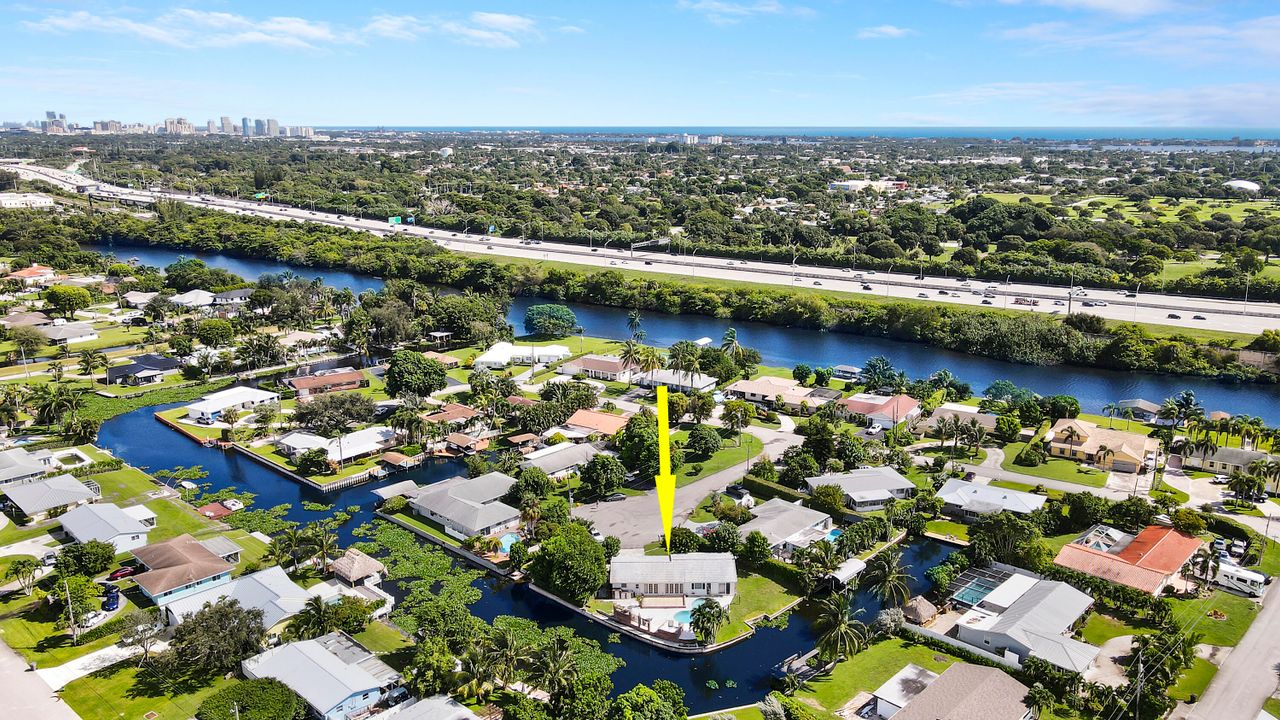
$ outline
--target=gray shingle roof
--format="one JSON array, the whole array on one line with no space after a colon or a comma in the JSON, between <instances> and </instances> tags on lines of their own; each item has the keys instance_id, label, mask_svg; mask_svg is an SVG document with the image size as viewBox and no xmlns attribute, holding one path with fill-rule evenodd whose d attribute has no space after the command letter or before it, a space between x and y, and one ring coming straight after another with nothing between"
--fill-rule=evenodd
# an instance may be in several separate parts
<instances>
[{"instance_id":1,"label":"gray shingle roof","mask_svg":"<svg viewBox=\"0 0 1280 720\"><path fill-rule=\"evenodd\" d=\"M473 532L520 517L519 510L499 501L516 481L511 477L499 472L492 472L475 478L456 477L425 488L410 502L413 507L429 510L436 515L450 520L462 528Z\"/></svg>"},{"instance_id":2,"label":"gray shingle roof","mask_svg":"<svg viewBox=\"0 0 1280 720\"><path fill-rule=\"evenodd\" d=\"M1029 689L1000 670L964 663L955 663L895 715L895 720L1022 720L1029 709L1022 701Z\"/></svg>"},{"instance_id":3,"label":"gray shingle roof","mask_svg":"<svg viewBox=\"0 0 1280 720\"><path fill-rule=\"evenodd\" d=\"M79 542L86 542L90 540L108 541L119 535L147 533L149 529L138 520L125 513L119 506L109 503L84 505L73 509L59 518L63 528Z\"/></svg>"},{"instance_id":4,"label":"gray shingle roof","mask_svg":"<svg viewBox=\"0 0 1280 720\"><path fill-rule=\"evenodd\" d=\"M753 531L760 531L773 547L802 531L821 524L831 518L825 513L788 502L779 498L774 498L753 508L754 519L742 525L739 530L743 537Z\"/></svg>"},{"instance_id":5,"label":"gray shingle roof","mask_svg":"<svg viewBox=\"0 0 1280 720\"><path fill-rule=\"evenodd\" d=\"M832 473L805 479L810 491L822 485L839 485L847 495L873 491L885 491L897 489L914 489L915 485L891 467L883 466L838 473Z\"/></svg>"},{"instance_id":6,"label":"gray shingle roof","mask_svg":"<svg viewBox=\"0 0 1280 720\"><path fill-rule=\"evenodd\" d=\"M563 443L531 454L521 463L521 467L537 467L549 475L584 465L601 452L590 443L576 444Z\"/></svg>"},{"instance_id":7,"label":"gray shingle roof","mask_svg":"<svg viewBox=\"0 0 1280 720\"><path fill-rule=\"evenodd\" d=\"M7 488L5 495L27 515L33 515L56 508L93 499L98 496L79 480L67 473Z\"/></svg>"}]
</instances>

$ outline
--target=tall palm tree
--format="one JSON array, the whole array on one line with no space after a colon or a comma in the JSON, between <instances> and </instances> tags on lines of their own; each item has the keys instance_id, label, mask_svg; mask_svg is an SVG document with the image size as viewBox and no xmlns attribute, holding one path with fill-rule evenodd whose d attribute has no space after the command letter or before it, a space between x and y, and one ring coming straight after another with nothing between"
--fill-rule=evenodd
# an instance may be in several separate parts
<instances>
[{"instance_id":1,"label":"tall palm tree","mask_svg":"<svg viewBox=\"0 0 1280 720\"><path fill-rule=\"evenodd\" d=\"M882 551L874 556L868 564L863 576L864 585L869 588L884 601L886 605L904 606L910 598L909 575L906 571L910 567L901 565L901 550L894 546Z\"/></svg>"},{"instance_id":2,"label":"tall palm tree","mask_svg":"<svg viewBox=\"0 0 1280 720\"><path fill-rule=\"evenodd\" d=\"M643 338L642 319L641 312L637 309L632 309L627 316L627 327L632 339L638 341Z\"/></svg>"},{"instance_id":3,"label":"tall palm tree","mask_svg":"<svg viewBox=\"0 0 1280 720\"><path fill-rule=\"evenodd\" d=\"M326 603L320 596L313 596L308 599L303 608L293 618L288 626L286 634L290 639L301 640L311 639L325 635L338 629L341 620L337 606Z\"/></svg>"},{"instance_id":4,"label":"tall palm tree","mask_svg":"<svg viewBox=\"0 0 1280 720\"><path fill-rule=\"evenodd\" d=\"M1104 414L1108 417L1108 429L1112 428L1115 415L1121 411L1120 406L1114 402L1105 404L1102 409Z\"/></svg>"},{"instance_id":5,"label":"tall palm tree","mask_svg":"<svg viewBox=\"0 0 1280 720\"><path fill-rule=\"evenodd\" d=\"M652 373L665 366L665 361L660 350L653 347L644 347L643 352L639 364L641 371L647 374L652 385Z\"/></svg>"},{"instance_id":6,"label":"tall palm tree","mask_svg":"<svg viewBox=\"0 0 1280 720\"><path fill-rule=\"evenodd\" d=\"M310 545L314 551L314 558L319 560L322 573L328 573L330 558L338 553L338 540L337 535L323 525L317 523L311 527L309 532L310 540Z\"/></svg>"},{"instance_id":7,"label":"tall palm tree","mask_svg":"<svg viewBox=\"0 0 1280 720\"><path fill-rule=\"evenodd\" d=\"M701 643L708 645L712 644L715 640L721 627L729 622L729 614L727 609L717 601L710 599L706 599L692 609L690 616L690 629Z\"/></svg>"},{"instance_id":8,"label":"tall palm tree","mask_svg":"<svg viewBox=\"0 0 1280 720\"><path fill-rule=\"evenodd\" d=\"M726 329L722 339L721 350L728 356L736 362L741 356L743 349L738 340L736 329L731 327Z\"/></svg>"},{"instance_id":9,"label":"tall palm tree","mask_svg":"<svg viewBox=\"0 0 1280 720\"><path fill-rule=\"evenodd\" d=\"M105 354L98 350L94 349L81 351L79 367L81 374L88 376L91 382L94 378L94 375L97 371L106 369L110 364Z\"/></svg>"},{"instance_id":10,"label":"tall palm tree","mask_svg":"<svg viewBox=\"0 0 1280 720\"><path fill-rule=\"evenodd\" d=\"M455 680L456 690L464 696L473 698L482 703L495 686L494 666L492 658L479 647L473 645L459 659L459 668Z\"/></svg>"},{"instance_id":11,"label":"tall palm tree","mask_svg":"<svg viewBox=\"0 0 1280 720\"><path fill-rule=\"evenodd\" d=\"M855 618L862 610L853 610L852 594L847 591L829 595L818 602L817 613L813 626L818 638L817 646L823 659L833 660L854 655L865 648L868 636L866 625Z\"/></svg>"},{"instance_id":12,"label":"tall palm tree","mask_svg":"<svg viewBox=\"0 0 1280 720\"><path fill-rule=\"evenodd\" d=\"M1100 444L1094 455L1095 459L1095 464L1100 467L1105 467L1106 461L1114 457L1115 451L1104 444Z\"/></svg>"},{"instance_id":13,"label":"tall palm tree","mask_svg":"<svg viewBox=\"0 0 1280 720\"><path fill-rule=\"evenodd\" d=\"M642 358L644 353L644 347L632 338L623 343L619 358L625 368L627 368L627 385L628 391L631 387L631 369L640 367Z\"/></svg>"},{"instance_id":14,"label":"tall palm tree","mask_svg":"<svg viewBox=\"0 0 1280 720\"><path fill-rule=\"evenodd\" d=\"M531 661L532 655L529 646L522 637L509 627L497 627L487 643L486 650L493 662L495 675L504 687L511 680L515 678L517 672Z\"/></svg>"},{"instance_id":15,"label":"tall palm tree","mask_svg":"<svg viewBox=\"0 0 1280 720\"><path fill-rule=\"evenodd\" d=\"M564 637L555 637L552 641L543 646L532 661L531 674L535 684L551 696L553 704L563 695L577 678L578 674L577 660L573 648Z\"/></svg>"},{"instance_id":16,"label":"tall palm tree","mask_svg":"<svg viewBox=\"0 0 1280 720\"><path fill-rule=\"evenodd\" d=\"M1203 547L1196 551L1191 561L1190 565L1197 577L1201 579L1201 588L1210 584L1217 576L1220 564L1220 556L1209 547Z\"/></svg>"},{"instance_id":17,"label":"tall palm tree","mask_svg":"<svg viewBox=\"0 0 1280 720\"><path fill-rule=\"evenodd\" d=\"M1068 425L1062 432L1062 439L1071 447L1071 456L1074 458L1077 443L1082 439L1082 435L1074 425Z\"/></svg>"}]
</instances>

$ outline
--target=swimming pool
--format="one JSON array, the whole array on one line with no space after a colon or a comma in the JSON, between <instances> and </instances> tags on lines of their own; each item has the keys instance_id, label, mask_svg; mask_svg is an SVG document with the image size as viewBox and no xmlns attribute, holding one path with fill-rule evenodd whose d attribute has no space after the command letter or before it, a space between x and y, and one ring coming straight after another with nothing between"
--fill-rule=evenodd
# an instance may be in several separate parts
<instances>
[{"instance_id":1,"label":"swimming pool","mask_svg":"<svg viewBox=\"0 0 1280 720\"><path fill-rule=\"evenodd\" d=\"M830 542L834 542L843 534L843 530L836 528L829 531L825 539Z\"/></svg>"},{"instance_id":2,"label":"swimming pool","mask_svg":"<svg viewBox=\"0 0 1280 720\"><path fill-rule=\"evenodd\" d=\"M501 551L504 553L509 553L511 546L522 539L517 533L509 532L502 535L499 539L501 546Z\"/></svg>"},{"instance_id":3,"label":"swimming pool","mask_svg":"<svg viewBox=\"0 0 1280 720\"><path fill-rule=\"evenodd\" d=\"M692 608L695 608L708 601L706 598L695 601L691 609L678 611L673 618L677 623L688 625L691 621L692 617Z\"/></svg>"}]
</instances>

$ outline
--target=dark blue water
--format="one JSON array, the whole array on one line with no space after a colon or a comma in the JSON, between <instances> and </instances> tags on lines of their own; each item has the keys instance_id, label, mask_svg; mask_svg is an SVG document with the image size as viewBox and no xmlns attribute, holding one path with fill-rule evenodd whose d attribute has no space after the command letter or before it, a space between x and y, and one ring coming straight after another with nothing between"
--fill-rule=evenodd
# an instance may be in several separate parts
<instances>
[{"instance_id":1,"label":"dark blue water","mask_svg":"<svg viewBox=\"0 0 1280 720\"><path fill-rule=\"evenodd\" d=\"M1100 412L1105 405L1121 399L1142 398L1157 402L1185 390L1192 390L1207 409L1261 417L1270 425L1280 424L1280 386L1228 384L1201 378L1134 373L1064 366L1050 368L1015 364L951 352L914 343L726 320L703 316L648 313L643 317L647 343L665 346L680 340L710 337L718 341L727 327L736 327L741 342L760 351L765 365L790 367L803 362L812 366L861 365L871 356L882 355L914 379L945 368L972 385L978 394L996 379L1007 379L1042 394L1066 394L1076 397L1087 412ZM196 255L165 248L121 247L118 254L121 259L136 257L145 264L164 267L180 257L199 257L212 266L222 268L248 278L290 270L303 277L321 277L329 286L350 288L357 293L382 287L380 279L356 274L299 268L271 261L243 259L213 254ZM627 338L626 310L592 305L570 304L587 335L621 340ZM522 327L525 308L546 300L521 297L514 300L508 319L516 328Z\"/></svg>"},{"instance_id":2,"label":"dark blue water","mask_svg":"<svg viewBox=\"0 0 1280 720\"><path fill-rule=\"evenodd\" d=\"M687 133L733 137L831 137L840 138L863 137L908 138L973 138L1006 140L1015 138L1055 140L1059 141L1104 139L1127 140L1160 140L1171 139L1200 140L1263 139L1280 138L1280 129L1258 127L1080 127L923 126L845 127L763 126L511 126L332 126L321 129L362 131L375 130L435 133L502 132L533 132L556 135L619 136L675 136Z\"/></svg>"},{"instance_id":3,"label":"dark blue water","mask_svg":"<svg viewBox=\"0 0 1280 720\"><path fill-rule=\"evenodd\" d=\"M704 712L756 702L767 690L773 666L794 654L806 652L815 644L808 617L797 611L785 630L763 628L750 640L709 656L691 657L665 652L624 636L620 643L608 643L608 630L521 586L487 577L476 582L484 594L472 611L489 622L501 614L532 618L544 626L565 625L594 640L627 664L612 676L618 693L662 677L680 684L687 694L687 703L694 712ZM370 490L388 483L409 478L425 485L466 471L457 461L437 461L382 481L327 495L298 484L237 453L203 447L161 424L153 414L179 405L171 404L139 409L104 422L96 442L130 464L152 471L199 464L210 475L203 481L218 490L230 486L256 493L255 508L265 508L286 502L293 506L287 517L300 522L314 521L330 514L303 511L302 501L329 503L340 509L359 504L360 510L338 533L343 547L356 540L350 530L371 519L376 498ZM955 549L927 539L904 546L903 563L911 565L912 592L925 592L931 587L923 573L952 553ZM869 623L883 605L866 592L858 594L858 606L864 608L862 620ZM714 679L721 687L713 691L705 684ZM727 679L738 683L736 688L723 687Z\"/></svg>"}]
</instances>

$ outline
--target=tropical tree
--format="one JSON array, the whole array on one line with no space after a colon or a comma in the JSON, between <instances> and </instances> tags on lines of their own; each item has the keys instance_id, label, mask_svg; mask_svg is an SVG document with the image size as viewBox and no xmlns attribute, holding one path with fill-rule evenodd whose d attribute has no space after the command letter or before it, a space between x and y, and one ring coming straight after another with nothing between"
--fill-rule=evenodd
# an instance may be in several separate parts
<instances>
[{"instance_id":1,"label":"tropical tree","mask_svg":"<svg viewBox=\"0 0 1280 720\"><path fill-rule=\"evenodd\" d=\"M1217 577L1220 565L1220 558L1217 552L1208 547L1201 547L1194 555L1190 563L1194 573L1201 581L1202 588L1213 582Z\"/></svg>"},{"instance_id":2,"label":"tropical tree","mask_svg":"<svg viewBox=\"0 0 1280 720\"><path fill-rule=\"evenodd\" d=\"M551 696L553 703L565 693L578 676L578 668L574 651L566 638L557 636L542 647L532 661L531 674L532 678L537 685Z\"/></svg>"},{"instance_id":3,"label":"tropical tree","mask_svg":"<svg viewBox=\"0 0 1280 720\"><path fill-rule=\"evenodd\" d=\"M901 561L901 550L896 546L891 546L876 554L869 562L863 576L863 584L870 589L888 605L904 606L910 598L910 576L907 572L910 566L902 566Z\"/></svg>"},{"instance_id":4,"label":"tropical tree","mask_svg":"<svg viewBox=\"0 0 1280 720\"><path fill-rule=\"evenodd\" d=\"M1074 458L1076 446L1083 437L1074 425L1067 425L1061 432L1062 440L1066 442L1070 447L1072 456Z\"/></svg>"},{"instance_id":5,"label":"tropical tree","mask_svg":"<svg viewBox=\"0 0 1280 720\"><path fill-rule=\"evenodd\" d=\"M641 341L644 337L644 331L642 327L642 317L640 311L633 309L627 314L627 327L633 341Z\"/></svg>"},{"instance_id":6,"label":"tropical tree","mask_svg":"<svg viewBox=\"0 0 1280 720\"><path fill-rule=\"evenodd\" d=\"M110 363L105 354L99 350L93 349L81 351L79 367L81 374L88 376L92 382L95 373L100 370L105 370L109 367Z\"/></svg>"},{"instance_id":7,"label":"tropical tree","mask_svg":"<svg viewBox=\"0 0 1280 720\"><path fill-rule=\"evenodd\" d=\"M736 445L741 446L741 432L749 426L754 414L754 410L750 404L741 400L730 400L724 403L720 419L722 425L734 433Z\"/></svg>"},{"instance_id":8,"label":"tropical tree","mask_svg":"<svg viewBox=\"0 0 1280 720\"><path fill-rule=\"evenodd\" d=\"M861 651L866 645L868 634L865 624L857 620L856 616L861 613L861 609L854 610L851 592L846 591L829 595L818 602L816 615L813 626L818 638L817 646L822 657L828 660L850 657Z\"/></svg>"},{"instance_id":9,"label":"tropical tree","mask_svg":"<svg viewBox=\"0 0 1280 720\"><path fill-rule=\"evenodd\" d=\"M738 339L736 329L731 327L726 329L723 336L720 349L729 357L736 362L740 360L743 352L743 348Z\"/></svg>"},{"instance_id":10,"label":"tropical tree","mask_svg":"<svg viewBox=\"0 0 1280 720\"><path fill-rule=\"evenodd\" d=\"M1121 411L1120 404L1113 402L1104 405L1102 409L1104 414L1108 417L1108 428L1112 428L1115 415Z\"/></svg>"},{"instance_id":11,"label":"tropical tree","mask_svg":"<svg viewBox=\"0 0 1280 720\"><path fill-rule=\"evenodd\" d=\"M627 386L629 390L631 386L631 374L630 369L641 367L645 348L632 338L623 343L619 358L623 365L628 369L627 376Z\"/></svg>"},{"instance_id":12,"label":"tropical tree","mask_svg":"<svg viewBox=\"0 0 1280 720\"><path fill-rule=\"evenodd\" d=\"M517 672L532 660L531 650L525 639L512 628L507 626L497 626L488 641L485 648L491 659L497 679L504 686L515 677Z\"/></svg>"},{"instance_id":13,"label":"tropical tree","mask_svg":"<svg viewBox=\"0 0 1280 720\"><path fill-rule=\"evenodd\" d=\"M295 614L288 627L288 637L296 639L311 639L333 632L340 627L340 613L337 605L326 603L320 596L312 596L305 604L302 610Z\"/></svg>"},{"instance_id":14,"label":"tropical tree","mask_svg":"<svg viewBox=\"0 0 1280 720\"><path fill-rule=\"evenodd\" d=\"M32 595L39 565L34 557L21 555L14 558L5 572L4 576L5 580L18 582L20 589L27 595Z\"/></svg>"},{"instance_id":15,"label":"tropical tree","mask_svg":"<svg viewBox=\"0 0 1280 720\"><path fill-rule=\"evenodd\" d=\"M729 615L728 610L718 602L712 599L705 599L693 608L690 615L690 628L699 641L706 645L713 643L721 627L728 623Z\"/></svg>"},{"instance_id":16,"label":"tropical tree","mask_svg":"<svg viewBox=\"0 0 1280 720\"><path fill-rule=\"evenodd\" d=\"M483 703L493 688L495 683L494 664L492 657L481 648L477 646L471 646L459 659L459 668L455 677L455 690L465 697L473 698Z\"/></svg>"}]
</instances>

